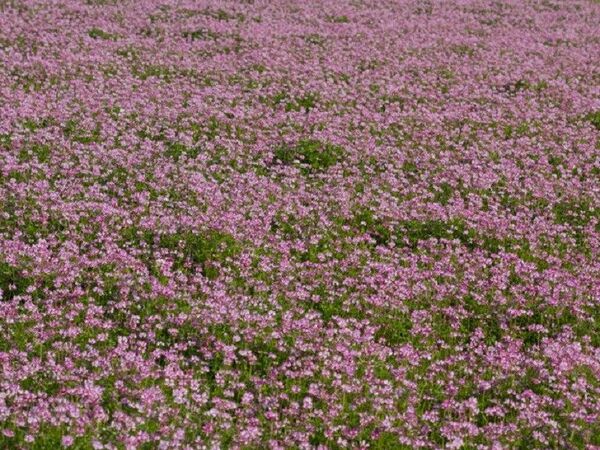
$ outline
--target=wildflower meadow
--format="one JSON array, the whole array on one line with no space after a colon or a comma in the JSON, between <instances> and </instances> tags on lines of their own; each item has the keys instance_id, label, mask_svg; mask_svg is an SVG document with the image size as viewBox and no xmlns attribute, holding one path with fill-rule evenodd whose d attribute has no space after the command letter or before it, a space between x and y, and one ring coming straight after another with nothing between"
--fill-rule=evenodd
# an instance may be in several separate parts
<instances>
[{"instance_id":1,"label":"wildflower meadow","mask_svg":"<svg viewBox=\"0 0 600 450\"><path fill-rule=\"evenodd\" d=\"M600 449L600 1L585 0L0 0L0 449L146 450L189 449L456 449Z\"/></svg>"}]
</instances>

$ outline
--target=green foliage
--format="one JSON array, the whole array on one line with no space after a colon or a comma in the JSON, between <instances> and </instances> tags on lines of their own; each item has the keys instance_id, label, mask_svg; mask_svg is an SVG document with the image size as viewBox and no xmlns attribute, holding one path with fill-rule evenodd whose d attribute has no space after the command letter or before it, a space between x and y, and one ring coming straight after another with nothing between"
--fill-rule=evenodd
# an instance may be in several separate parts
<instances>
[{"instance_id":1,"label":"green foliage","mask_svg":"<svg viewBox=\"0 0 600 450\"><path fill-rule=\"evenodd\" d=\"M322 427L318 427L316 431L310 436L309 441L310 444L316 447L321 446L328 444L328 440L324 433L324 431Z\"/></svg>"},{"instance_id":2,"label":"green foliage","mask_svg":"<svg viewBox=\"0 0 600 450\"><path fill-rule=\"evenodd\" d=\"M215 40L219 37L218 33L206 28L200 28L190 31L184 31L181 35L185 38L193 41L196 40Z\"/></svg>"},{"instance_id":3,"label":"green foliage","mask_svg":"<svg viewBox=\"0 0 600 450\"><path fill-rule=\"evenodd\" d=\"M251 351L256 357L256 362L249 364L245 361L242 364L245 371L249 372L253 375L264 377L268 376L270 371L275 367L280 365L289 358L289 353L281 350L278 344L278 341L271 338L265 338L258 336L253 340L243 344L243 347Z\"/></svg>"},{"instance_id":4,"label":"green foliage","mask_svg":"<svg viewBox=\"0 0 600 450\"><path fill-rule=\"evenodd\" d=\"M288 94L286 92L282 91L280 91L273 96L271 100L272 105L276 106L277 105L281 104L284 100L288 98Z\"/></svg>"},{"instance_id":5,"label":"green foliage","mask_svg":"<svg viewBox=\"0 0 600 450\"><path fill-rule=\"evenodd\" d=\"M590 122L599 132L600 130L600 110L590 113L586 116L586 120Z\"/></svg>"},{"instance_id":6,"label":"green foliage","mask_svg":"<svg viewBox=\"0 0 600 450\"><path fill-rule=\"evenodd\" d=\"M418 167L415 162L411 161L404 161L402 166L402 170L406 175L409 179L414 179L419 171Z\"/></svg>"},{"instance_id":7,"label":"green foliage","mask_svg":"<svg viewBox=\"0 0 600 450\"><path fill-rule=\"evenodd\" d=\"M153 77L159 78L169 82L173 76L173 72L171 68L159 65L147 65L140 69L136 67L133 72L133 74L143 80Z\"/></svg>"},{"instance_id":8,"label":"green foliage","mask_svg":"<svg viewBox=\"0 0 600 450\"><path fill-rule=\"evenodd\" d=\"M594 216L598 216L598 212L595 212L588 200L574 200L572 201L564 201L554 205L553 210L555 217L555 222L558 224L565 224L574 227L583 227L587 225Z\"/></svg>"},{"instance_id":9,"label":"green foliage","mask_svg":"<svg viewBox=\"0 0 600 450\"><path fill-rule=\"evenodd\" d=\"M287 112L294 111L298 112L303 110L307 113L313 108L315 108L318 100L318 95L314 93L308 93L303 96L296 98L287 102L285 106L285 111Z\"/></svg>"},{"instance_id":10,"label":"green foliage","mask_svg":"<svg viewBox=\"0 0 600 450\"><path fill-rule=\"evenodd\" d=\"M379 99L383 105L379 108L381 112L385 112L388 105L394 104L398 104L402 109L408 100L404 97L399 95L391 95L385 94L387 95L382 95ZM375 85L372 85L372 90L374 86L379 86Z\"/></svg>"},{"instance_id":11,"label":"green foliage","mask_svg":"<svg viewBox=\"0 0 600 450\"><path fill-rule=\"evenodd\" d=\"M391 238L391 231L386 227L381 219L375 217L374 213L370 210L365 208L356 212L350 224L350 225L364 233L368 233L375 241L377 245L387 245Z\"/></svg>"},{"instance_id":12,"label":"green foliage","mask_svg":"<svg viewBox=\"0 0 600 450\"><path fill-rule=\"evenodd\" d=\"M305 37L305 41L310 44L322 46L325 42L325 38L319 34L313 33L306 36Z\"/></svg>"},{"instance_id":13,"label":"green foliage","mask_svg":"<svg viewBox=\"0 0 600 450\"><path fill-rule=\"evenodd\" d=\"M393 228L385 224L383 220L377 218L369 208L363 208L355 212L351 220L344 220L343 222L361 233L368 233L375 241L375 245L388 245L395 238L396 245L416 249L422 241L433 239L457 240L469 250L479 249L488 253L495 254L504 251L516 254L525 262L534 263L540 271L547 269L549 264L543 259L533 254L528 240L508 237L498 237L492 234L483 233L469 227L464 220L457 218L446 221L437 219L429 220L413 220L403 221ZM443 189L440 195L448 195L443 193L449 191ZM442 202L445 197L439 198Z\"/></svg>"},{"instance_id":14,"label":"green foliage","mask_svg":"<svg viewBox=\"0 0 600 450\"><path fill-rule=\"evenodd\" d=\"M281 213L277 213L272 219L270 228L273 233L279 233L288 240L298 239L302 237L302 231L299 231L296 226L307 228L308 224L303 223L297 218L293 215L289 214L285 215Z\"/></svg>"},{"instance_id":15,"label":"green foliage","mask_svg":"<svg viewBox=\"0 0 600 450\"><path fill-rule=\"evenodd\" d=\"M326 322L328 322L335 317L348 317L348 315L343 309L344 303L343 298L337 297L332 299L330 298L324 298L317 302L311 302L310 304L312 309L320 313L322 319Z\"/></svg>"},{"instance_id":16,"label":"green foliage","mask_svg":"<svg viewBox=\"0 0 600 450\"><path fill-rule=\"evenodd\" d=\"M511 124L507 124L504 128L504 138L509 139L523 136L530 132L530 128L528 122L523 122L515 126L515 125Z\"/></svg>"},{"instance_id":17,"label":"green foliage","mask_svg":"<svg viewBox=\"0 0 600 450\"><path fill-rule=\"evenodd\" d=\"M107 306L117 301L119 296L120 289L119 288L119 281L113 274L115 268L113 264L104 264L98 268L101 276L102 284L102 292L93 294L98 305Z\"/></svg>"},{"instance_id":18,"label":"green foliage","mask_svg":"<svg viewBox=\"0 0 600 450\"><path fill-rule=\"evenodd\" d=\"M345 15L342 15L338 16L329 16L327 17L327 21L333 23L349 23L349 18Z\"/></svg>"},{"instance_id":19,"label":"green foliage","mask_svg":"<svg viewBox=\"0 0 600 450\"><path fill-rule=\"evenodd\" d=\"M384 432L379 433L377 437L371 442L370 448L377 450L408 450L412 447L400 443L399 439L397 435L393 433L384 431Z\"/></svg>"},{"instance_id":20,"label":"green foliage","mask_svg":"<svg viewBox=\"0 0 600 450\"><path fill-rule=\"evenodd\" d=\"M0 148L9 148L11 144L12 140L11 134L1 133L0 134Z\"/></svg>"},{"instance_id":21,"label":"green foliage","mask_svg":"<svg viewBox=\"0 0 600 450\"><path fill-rule=\"evenodd\" d=\"M456 44L451 47L452 51L461 56L466 56L471 57L475 55L475 48L474 50L471 46L464 44Z\"/></svg>"},{"instance_id":22,"label":"green foliage","mask_svg":"<svg viewBox=\"0 0 600 450\"><path fill-rule=\"evenodd\" d=\"M48 144L34 143L28 148L26 147L21 150L19 154L19 158L20 162L29 162L34 156L39 163L46 163L50 158L51 152L51 148Z\"/></svg>"},{"instance_id":23,"label":"green foliage","mask_svg":"<svg viewBox=\"0 0 600 450\"><path fill-rule=\"evenodd\" d=\"M23 128L33 133L35 133L37 130L46 128L56 124L56 120L49 117L45 117L40 119L35 119L29 118L24 120L22 124Z\"/></svg>"},{"instance_id":24,"label":"green foliage","mask_svg":"<svg viewBox=\"0 0 600 450\"><path fill-rule=\"evenodd\" d=\"M227 21L231 20L236 19L242 22L245 20L244 14L240 13L236 14L230 13L220 8L215 10L208 9L204 11L204 14L216 20L223 21Z\"/></svg>"},{"instance_id":25,"label":"green foliage","mask_svg":"<svg viewBox=\"0 0 600 450\"><path fill-rule=\"evenodd\" d=\"M311 109L315 108L319 99L319 94L310 92L300 97L293 98L287 91L280 91L270 97L261 97L260 101L264 104L271 106L273 108L277 108L283 104L285 112L299 112L304 110L307 114Z\"/></svg>"},{"instance_id":26,"label":"green foliage","mask_svg":"<svg viewBox=\"0 0 600 450\"><path fill-rule=\"evenodd\" d=\"M31 330L32 322L15 322L8 327L7 332L0 333L0 351L8 352L16 348L22 351L26 350L34 338Z\"/></svg>"},{"instance_id":27,"label":"green foliage","mask_svg":"<svg viewBox=\"0 0 600 450\"><path fill-rule=\"evenodd\" d=\"M126 227L121 230L121 243L123 244L127 243L134 246L139 248L143 242L147 246L153 244L155 238L155 234L152 230L140 228L134 225Z\"/></svg>"},{"instance_id":28,"label":"green foliage","mask_svg":"<svg viewBox=\"0 0 600 450\"><path fill-rule=\"evenodd\" d=\"M22 388L30 392L42 392L51 396L57 394L62 386L49 372L44 371L42 372L38 372L21 381L21 388Z\"/></svg>"},{"instance_id":29,"label":"green foliage","mask_svg":"<svg viewBox=\"0 0 600 450\"><path fill-rule=\"evenodd\" d=\"M420 241L431 239L443 239L452 240L457 239L462 243L471 248L475 247L472 234L467 230L466 223L460 219L454 219L449 221L437 220L427 220L423 221L413 220L404 221L398 227L396 232L400 245L406 245L415 249ZM407 245L405 241L408 241Z\"/></svg>"},{"instance_id":30,"label":"green foliage","mask_svg":"<svg viewBox=\"0 0 600 450\"><path fill-rule=\"evenodd\" d=\"M22 275L20 270L5 262L0 261L0 288L2 291L2 300L10 300L16 296L24 294L27 288L32 282L32 280Z\"/></svg>"},{"instance_id":31,"label":"green foliage","mask_svg":"<svg viewBox=\"0 0 600 450\"><path fill-rule=\"evenodd\" d=\"M199 146L189 147L182 143L178 142L168 142L165 146L166 148L165 155L170 157L177 161L184 155L190 158L196 158L200 152Z\"/></svg>"},{"instance_id":32,"label":"green foliage","mask_svg":"<svg viewBox=\"0 0 600 450\"><path fill-rule=\"evenodd\" d=\"M120 406L119 395L115 386L116 382L116 377L113 373L107 377L101 379L96 383L103 388L102 397L100 403L104 410L108 415L110 419L115 412L119 410Z\"/></svg>"},{"instance_id":33,"label":"green foliage","mask_svg":"<svg viewBox=\"0 0 600 450\"><path fill-rule=\"evenodd\" d=\"M447 205L452 197L454 190L449 183L444 182L435 190L434 197L434 201L443 205Z\"/></svg>"},{"instance_id":34,"label":"green foliage","mask_svg":"<svg viewBox=\"0 0 600 450\"><path fill-rule=\"evenodd\" d=\"M500 340L503 334L499 315L497 309L490 303L486 302L476 301L470 294L462 299L461 304L467 313L467 317L462 320L460 330L464 336L471 336L474 331L479 328L484 332L486 344L491 345Z\"/></svg>"},{"instance_id":35,"label":"green foliage","mask_svg":"<svg viewBox=\"0 0 600 450\"><path fill-rule=\"evenodd\" d=\"M74 142L83 143L81 144L97 143L101 141L101 135L99 126L90 131L84 129L80 127L78 121L74 119L69 119L66 123L63 129L64 134Z\"/></svg>"},{"instance_id":36,"label":"green foliage","mask_svg":"<svg viewBox=\"0 0 600 450\"><path fill-rule=\"evenodd\" d=\"M196 233L188 231L177 233L164 235L160 237L159 243L160 247L175 251L180 251L183 256L176 259L175 264L176 268L184 268L187 262L191 263L194 269L199 268L201 272L207 277L211 279L218 277L219 273L219 269L209 263L213 262L224 263L226 259L234 256L238 251L238 247L233 237L228 234L216 231L208 231L204 233Z\"/></svg>"},{"instance_id":37,"label":"green foliage","mask_svg":"<svg viewBox=\"0 0 600 450\"><path fill-rule=\"evenodd\" d=\"M88 31L89 38L90 37L94 39L111 40L115 40L117 39L117 35L112 34L102 30L103 29L97 28L93 28Z\"/></svg>"},{"instance_id":38,"label":"green foliage","mask_svg":"<svg viewBox=\"0 0 600 450\"><path fill-rule=\"evenodd\" d=\"M548 88L548 82L544 80L540 80L542 81L537 82L533 87L535 91L540 92Z\"/></svg>"},{"instance_id":39,"label":"green foliage","mask_svg":"<svg viewBox=\"0 0 600 450\"><path fill-rule=\"evenodd\" d=\"M519 79L514 82L507 83L501 86L500 90L510 95L514 95L519 92L525 90L530 89L531 85L527 80Z\"/></svg>"},{"instance_id":40,"label":"green foliage","mask_svg":"<svg viewBox=\"0 0 600 450\"><path fill-rule=\"evenodd\" d=\"M409 316L402 314L395 313L394 315L390 316L378 315L376 322L379 327L375 335L376 340L383 339L389 345L398 345L411 341L411 332L412 324Z\"/></svg>"},{"instance_id":41,"label":"green foliage","mask_svg":"<svg viewBox=\"0 0 600 450\"><path fill-rule=\"evenodd\" d=\"M281 163L288 165L293 164L296 160L303 164L302 172L305 174L325 171L329 168L335 165L342 159L344 152L342 147L329 143L325 143L312 139L301 140L294 146L285 145L278 147L275 151L275 159Z\"/></svg>"}]
</instances>

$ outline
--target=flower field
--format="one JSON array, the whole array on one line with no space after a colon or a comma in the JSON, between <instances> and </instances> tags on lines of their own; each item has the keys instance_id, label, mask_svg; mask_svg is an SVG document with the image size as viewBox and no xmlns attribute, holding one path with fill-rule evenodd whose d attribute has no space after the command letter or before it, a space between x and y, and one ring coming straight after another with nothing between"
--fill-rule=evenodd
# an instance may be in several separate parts
<instances>
[{"instance_id":1,"label":"flower field","mask_svg":"<svg viewBox=\"0 0 600 450\"><path fill-rule=\"evenodd\" d=\"M465 449L600 449L600 2L596 0L180 0L0 0L0 449Z\"/></svg>"}]
</instances>

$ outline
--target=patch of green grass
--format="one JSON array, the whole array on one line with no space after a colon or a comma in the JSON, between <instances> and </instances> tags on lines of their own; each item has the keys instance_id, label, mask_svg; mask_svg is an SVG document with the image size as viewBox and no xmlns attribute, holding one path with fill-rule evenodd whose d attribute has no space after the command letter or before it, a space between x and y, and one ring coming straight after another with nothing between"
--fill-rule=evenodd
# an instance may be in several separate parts
<instances>
[{"instance_id":1,"label":"patch of green grass","mask_svg":"<svg viewBox=\"0 0 600 450\"><path fill-rule=\"evenodd\" d=\"M509 139L524 136L530 132L530 127L527 122L523 122L515 126L511 124L506 125L503 130L504 130L504 138L508 140Z\"/></svg>"},{"instance_id":2,"label":"patch of green grass","mask_svg":"<svg viewBox=\"0 0 600 450\"><path fill-rule=\"evenodd\" d=\"M169 142L164 146L166 147L165 154L167 156L174 159L175 161L179 161L180 158L185 155L189 158L195 158L200 154L200 149L198 146L190 147L182 143L178 142Z\"/></svg>"},{"instance_id":3,"label":"patch of green grass","mask_svg":"<svg viewBox=\"0 0 600 450\"><path fill-rule=\"evenodd\" d=\"M132 226L126 227L121 230L121 243L123 244L127 243L132 245L139 248L142 243L149 246L153 244L155 239L155 234L152 230L139 228L133 224Z\"/></svg>"},{"instance_id":4,"label":"patch of green grass","mask_svg":"<svg viewBox=\"0 0 600 450\"><path fill-rule=\"evenodd\" d=\"M500 90L510 95L514 95L519 92L525 90L530 89L531 85L527 80L521 79L515 80L517 81L507 83L501 86Z\"/></svg>"},{"instance_id":5,"label":"patch of green grass","mask_svg":"<svg viewBox=\"0 0 600 450\"><path fill-rule=\"evenodd\" d=\"M364 313L355 307L349 307L344 304L344 298L339 296L332 298L325 296L319 302L310 302L310 308L320 313L321 317L325 322L329 322L335 317L352 318L359 319L364 318Z\"/></svg>"},{"instance_id":6,"label":"patch of green grass","mask_svg":"<svg viewBox=\"0 0 600 450\"><path fill-rule=\"evenodd\" d=\"M440 184L434 192L434 201L443 205L447 205L452 197L454 192L454 190L449 183L443 182L445 183Z\"/></svg>"},{"instance_id":7,"label":"patch of green grass","mask_svg":"<svg viewBox=\"0 0 600 450\"><path fill-rule=\"evenodd\" d=\"M363 72L369 70L375 70L383 65L383 62L375 59L368 60L366 59L359 61L359 62L357 67L360 72Z\"/></svg>"},{"instance_id":8,"label":"patch of green grass","mask_svg":"<svg viewBox=\"0 0 600 450\"><path fill-rule=\"evenodd\" d=\"M34 336L30 328L35 324L31 322L15 322L8 327L7 330L0 334L0 351L8 352L16 348L21 351L26 351L30 343L34 340Z\"/></svg>"},{"instance_id":9,"label":"patch of green grass","mask_svg":"<svg viewBox=\"0 0 600 450\"><path fill-rule=\"evenodd\" d=\"M24 120L22 123L23 128L33 133L40 129L44 129L56 124L55 119L49 117L45 117L40 119L33 119L29 118Z\"/></svg>"},{"instance_id":10,"label":"patch of green grass","mask_svg":"<svg viewBox=\"0 0 600 450\"><path fill-rule=\"evenodd\" d=\"M117 301L120 295L119 280L113 275L114 265L110 264L105 264L98 268L102 281L102 291L99 293L94 293L94 297L98 305L104 306L108 306Z\"/></svg>"},{"instance_id":11,"label":"patch of green grass","mask_svg":"<svg viewBox=\"0 0 600 450\"><path fill-rule=\"evenodd\" d=\"M73 119L69 119L66 123L63 129L64 134L68 137L74 142L83 143L81 144L97 143L101 141L101 135L99 126L90 131L81 128L77 120Z\"/></svg>"},{"instance_id":12,"label":"patch of green grass","mask_svg":"<svg viewBox=\"0 0 600 450\"><path fill-rule=\"evenodd\" d=\"M555 223L562 225L566 225L570 227L569 233L575 240L575 250L580 253L589 255L590 251L588 244L587 237L584 228L591 222L593 218L600 219L600 209L594 209L590 201L583 199L577 199L575 200L568 200L555 204L552 209L555 217ZM595 230L600 233L600 221L597 221Z\"/></svg>"},{"instance_id":13,"label":"patch of green grass","mask_svg":"<svg viewBox=\"0 0 600 450\"><path fill-rule=\"evenodd\" d=\"M289 97L287 93L283 91L280 91L273 96L271 100L271 104L275 106L280 104Z\"/></svg>"},{"instance_id":14,"label":"patch of green grass","mask_svg":"<svg viewBox=\"0 0 600 450\"><path fill-rule=\"evenodd\" d=\"M35 157L39 163L45 163L49 160L51 153L51 149L49 145L45 144L36 143L31 145L29 148L25 147L19 152L19 162L29 162Z\"/></svg>"},{"instance_id":15,"label":"patch of green grass","mask_svg":"<svg viewBox=\"0 0 600 450\"><path fill-rule=\"evenodd\" d=\"M411 161L404 161L401 168L404 173L406 174L409 179L414 179L419 171L419 169L415 162Z\"/></svg>"},{"instance_id":16,"label":"patch of green grass","mask_svg":"<svg viewBox=\"0 0 600 450\"><path fill-rule=\"evenodd\" d=\"M569 311L565 309L560 312L560 316L556 318L554 323L557 328L566 325L571 326L579 339L585 336L589 337L591 341L591 345L596 348L600 347L600 308L594 306L590 307L584 308L587 316L585 320L578 319Z\"/></svg>"},{"instance_id":17,"label":"patch of green grass","mask_svg":"<svg viewBox=\"0 0 600 450\"><path fill-rule=\"evenodd\" d=\"M533 85L533 89L539 93L540 92L548 88L549 85L547 81L543 80L542 80Z\"/></svg>"},{"instance_id":18,"label":"patch of green grass","mask_svg":"<svg viewBox=\"0 0 600 450\"><path fill-rule=\"evenodd\" d=\"M317 427L317 429L313 432L309 438L309 443L314 446L317 447L322 446L326 446L329 442L329 441L326 436L325 436L323 427L321 426L322 427Z\"/></svg>"},{"instance_id":19,"label":"patch of green grass","mask_svg":"<svg viewBox=\"0 0 600 450\"><path fill-rule=\"evenodd\" d=\"M242 368L253 375L264 377L268 376L271 369L280 365L289 358L289 353L280 349L277 340L270 338L265 338L258 336L251 341L243 344L243 348L250 350L256 356L256 360L253 364L241 363L246 366Z\"/></svg>"},{"instance_id":20,"label":"patch of green grass","mask_svg":"<svg viewBox=\"0 0 600 450\"><path fill-rule=\"evenodd\" d=\"M400 443L398 435L391 432L384 432L379 433L377 437L372 440L370 444L370 448L377 450L408 450L412 448L407 445Z\"/></svg>"},{"instance_id":21,"label":"patch of green grass","mask_svg":"<svg viewBox=\"0 0 600 450\"><path fill-rule=\"evenodd\" d=\"M591 123L599 132L600 130L600 110L594 112L592 112L586 115L585 119Z\"/></svg>"},{"instance_id":22,"label":"patch of green grass","mask_svg":"<svg viewBox=\"0 0 600 450\"><path fill-rule=\"evenodd\" d=\"M239 247L233 237L226 233L215 231L208 231L201 233L188 231L164 235L160 237L159 242L160 247L174 251L178 251L182 253L182 257L177 258L175 262L176 268L184 268L187 262L191 263L193 269L200 269L201 273L211 279L218 277L219 273L219 269L209 263L214 262L223 263L227 258L232 257L238 252Z\"/></svg>"},{"instance_id":23,"label":"patch of green grass","mask_svg":"<svg viewBox=\"0 0 600 450\"><path fill-rule=\"evenodd\" d=\"M46 394L51 396L56 394L59 392L61 385L50 373L46 372L38 372L32 375L21 381L20 386L24 389L30 392L42 392Z\"/></svg>"},{"instance_id":24,"label":"patch of green grass","mask_svg":"<svg viewBox=\"0 0 600 450\"><path fill-rule=\"evenodd\" d=\"M12 140L12 138L10 134L2 133L0 133L0 147L2 147L9 148L11 144Z\"/></svg>"},{"instance_id":25,"label":"patch of green grass","mask_svg":"<svg viewBox=\"0 0 600 450\"><path fill-rule=\"evenodd\" d=\"M464 44L456 44L451 46L451 50L460 56L464 56L473 57L475 54L475 48L474 50L471 46Z\"/></svg>"},{"instance_id":26,"label":"patch of green grass","mask_svg":"<svg viewBox=\"0 0 600 450\"><path fill-rule=\"evenodd\" d=\"M318 34L314 33L308 35L304 37L305 41L310 44L321 46L325 43L325 38Z\"/></svg>"},{"instance_id":27,"label":"patch of green grass","mask_svg":"<svg viewBox=\"0 0 600 450\"><path fill-rule=\"evenodd\" d=\"M308 93L303 96L294 99L289 101L285 105L285 111L287 112L294 111L298 112L304 110L307 114L311 109L315 108L318 100L318 95L314 93Z\"/></svg>"},{"instance_id":28,"label":"patch of green grass","mask_svg":"<svg viewBox=\"0 0 600 450\"><path fill-rule=\"evenodd\" d=\"M242 22L245 20L245 16L240 13L236 14L230 13L220 8L215 10L211 9L207 9L204 11L204 15L208 16L216 20L223 21L227 21L237 19Z\"/></svg>"},{"instance_id":29,"label":"patch of green grass","mask_svg":"<svg viewBox=\"0 0 600 450\"><path fill-rule=\"evenodd\" d=\"M380 112L385 112L388 104L389 105L394 104L398 104L401 108L405 105L406 101L407 101L405 97L398 95L390 95L386 94L379 97L379 99L382 104L380 108Z\"/></svg>"},{"instance_id":30,"label":"patch of green grass","mask_svg":"<svg viewBox=\"0 0 600 450\"><path fill-rule=\"evenodd\" d=\"M275 150L275 159L281 163L286 165L290 165L298 161L306 166L301 169L304 174L316 172L322 172L335 165L341 160L344 154L344 149L340 146L329 143L324 143L320 141L311 139L301 140L293 146L284 145L279 147Z\"/></svg>"},{"instance_id":31,"label":"patch of green grass","mask_svg":"<svg viewBox=\"0 0 600 450\"><path fill-rule=\"evenodd\" d=\"M301 232L296 229L295 225L299 225L302 226L297 218L290 214L286 215L281 213L277 213L271 221L271 226L270 228L273 233L279 233L284 237L289 240L297 239L301 238Z\"/></svg>"},{"instance_id":32,"label":"patch of green grass","mask_svg":"<svg viewBox=\"0 0 600 450\"><path fill-rule=\"evenodd\" d=\"M2 296L3 300L10 300L16 296L21 295L25 292L28 286L32 283L31 279L22 275L20 270L5 262L0 261L0 288L2 291Z\"/></svg>"},{"instance_id":33,"label":"patch of green grass","mask_svg":"<svg viewBox=\"0 0 600 450\"><path fill-rule=\"evenodd\" d=\"M458 218L445 221L437 219L420 221L416 220L403 221L393 228L386 226L382 220L376 217L371 209L363 208L356 211L350 220L343 220L343 223L362 233L368 233L375 241L375 245L388 245L394 237L397 245L416 249L420 242L431 239L457 240L469 250L479 249L492 254L496 254L502 251L513 253L520 257L523 261L536 264L539 271L545 270L549 265L544 259L533 254L529 242L524 239L509 237L498 237L492 234L483 233L469 227L464 220Z\"/></svg>"},{"instance_id":34,"label":"patch of green grass","mask_svg":"<svg viewBox=\"0 0 600 450\"><path fill-rule=\"evenodd\" d=\"M447 220L449 221L437 220L423 220L425 221L413 220L404 221L396 228L396 234L400 245L407 245L412 248L416 248L420 241L431 239L446 239L450 240L457 239L470 248L474 248L473 233L469 233L465 222L460 219Z\"/></svg>"},{"instance_id":35,"label":"patch of green grass","mask_svg":"<svg viewBox=\"0 0 600 450\"><path fill-rule=\"evenodd\" d=\"M486 345L492 345L501 339L503 332L501 327L500 318L496 309L492 304L475 300L472 296L468 295L462 299L461 304L468 315L461 322L460 331L468 338L478 327L484 332L485 338Z\"/></svg>"},{"instance_id":36,"label":"patch of green grass","mask_svg":"<svg viewBox=\"0 0 600 450\"><path fill-rule=\"evenodd\" d=\"M8 236L14 236L18 231L20 234L20 239L29 244L34 244L38 241L40 237L46 237L52 234L56 234L60 241L65 238L60 233L66 229L66 224L57 217L53 215L44 223L38 219L31 216L31 210L38 207L37 202L31 200L20 203L15 202L8 197L0 210L0 212L9 212L8 217L0 215L0 233L4 233Z\"/></svg>"},{"instance_id":37,"label":"patch of green grass","mask_svg":"<svg viewBox=\"0 0 600 450\"><path fill-rule=\"evenodd\" d=\"M389 228L385 226L382 220L376 217L371 209L363 208L356 212L352 219L348 224L352 227L357 229L364 233L368 233L375 241L377 245L387 245L391 238L391 232Z\"/></svg>"},{"instance_id":38,"label":"patch of green grass","mask_svg":"<svg viewBox=\"0 0 600 450\"><path fill-rule=\"evenodd\" d=\"M94 39L109 40L115 40L119 37L117 35L109 33L99 28L94 27L88 31L88 36Z\"/></svg>"},{"instance_id":39,"label":"patch of green grass","mask_svg":"<svg viewBox=\"0 0 600 450\"><path fill-rule=\"evenodd\" d=\"M148 65L141 68L134 67L133 74L142 80L146 80L149 78L154 77L162 79L168 82L172 79L173 74L172 70L168 67L163 66L159 65Z\"/></svg>"},{"instance_id":40,"label":"patch of green grass","mask_svg":"<svg viewBox=\"0 0 600 450\"><path fill-rule=\"evenodd\" d=\"M197 40L215 40L219 37L218 33L206 28L197 28L199 29L184 31L182 34L183 37L192 41Z\"/></svg>"},{"instance_id":41,"label":"patch of green grass","mask_svg":"<svg viewBox=\"0 0 600 450\"><path fill-rule=\"evenodd\" d=\"M42 450L63 448L62 441L62 437L68 434L65 426L54 426L47 424L42 424L38 433L35 434L35 440L31 443L25 444L25 432L19 428L14 429L15 437L8 437L0 433L0 448L27 448L33 450ZM87 434L75 438L73 444L68 448L76 450L92 450L91 435Z\"/></svg>"},{"instance_id":42,"label":"patch of green grass","mask_svg":"<svg viewBox=\"0 0 600 450\"><path fill-rule=\"evenodd\" d=\"M594 211L589 201L585 200L573 200L571 201L566 201L560 202L554 205L553 210L555 221L558 224L568 225L574 227L584 227L591 221L594 216L598 216L598 211Z\"/></svg>"},{"instance_id":43,"label":"patch of green grass","mask_svg":"<svg viewBox=\"0 0 600 450\"><path fill-rule=\"evenodd\" d=\"M382 339L389 345L399 345L411 341L411 334L412 324L409 316L402 314L397 314L397 313L390 317L378 316L376 322L379 327L374 337L379 340Z\"/></svg>"},{"instance_id":44,"label":"patch of green grass","mask_svg":"<svg viewBox=\"0 0 600 450\"><path fill-rule=\"evenodd\" d=\"M333 15L327 17L327 21L331 23L349 23L349 19L346 15L342 15L338 16Z\"/></svg>"}]
</instances>

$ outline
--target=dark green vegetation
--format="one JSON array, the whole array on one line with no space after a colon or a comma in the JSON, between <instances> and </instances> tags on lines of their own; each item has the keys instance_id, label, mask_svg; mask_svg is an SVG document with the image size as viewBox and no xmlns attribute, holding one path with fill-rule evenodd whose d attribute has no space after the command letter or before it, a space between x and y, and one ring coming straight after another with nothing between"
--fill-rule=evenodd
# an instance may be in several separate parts
<instances>
[{"instance_id":1,"label":"dark green vegetation","mask_svg":"<svg viewBox=\"0 0 600 450\"><path fill-rule=\"evenodd\" d=\"M311 140L301 140L294 145L282 145L275 150L275 160L285 165L291 165L297 161L303 165L301 171L305 174L325 171L342 160L344 153L343 148L333 144L321 142L317 140L309 139Z\"/></svg>"}]
</instances>

